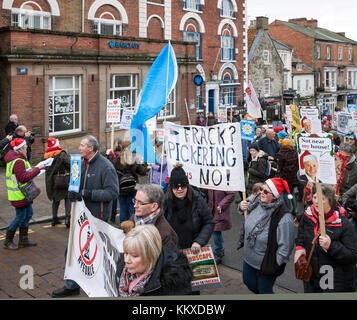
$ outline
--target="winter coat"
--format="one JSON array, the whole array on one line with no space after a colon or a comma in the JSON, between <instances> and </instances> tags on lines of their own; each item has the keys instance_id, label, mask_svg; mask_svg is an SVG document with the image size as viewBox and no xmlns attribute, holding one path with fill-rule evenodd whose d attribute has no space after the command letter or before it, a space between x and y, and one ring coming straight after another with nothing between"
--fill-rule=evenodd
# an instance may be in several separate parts
<instances>
[{"instance_id":1,"label":"winter coat","mask_svg":"<svg viewBox=\"0 0 357 320\"><path fill-rule=\"evenodd\" d=\"M23 184L30 181L34 178L40 173L40 169L36 167L31 170L27 171L26 170L24 162L21 160L17 160L14 165L13 168L13 174L15 174L16 179L19 185ZM27 159L23 154L16 152L13 150L9 150L7 154L5 155L4 159L6 163L8 163L16 159L22 159L27 161ZM17 201L11 201L11 203L14 207L18 208L27 207L30 203L31 205L32 201L28 201L24 199L23 200Z\"/></svg>"},{"instance_id":2,"label":"winter coat","mask_svg":"<svg viewBox=\"0 0 357 320\"><path fill-rule=\"evenodd\" d=\"M191 210L192 216L193 238L193 242L196 242L203 246L207 244L213 232L214 226L214 222L211 210L203 198L196 190L192 189L193 198L192 199L192 206ZM175 231L175 227L173 224L173 215L175 214L172 209L172 200L168 198L168 193L165 194L163 210L165 217ZM180 237L180 234L177 235Z\"/></svg>"},{"instance_id":3,"label":"winter coat","mask_svg":"<svg viewBox=\"0 0 357 320\"><path fill-rule=\"evenodd\" d=\"M277 158L277 156L281 146L280 145L276 139L270 140L266 137L264 137L259 140L258 145L260 149L261 150L262 150L270 156L274 157L274 160L278 159Z\"/></svg>"},{"instance_id":4,"label":"winter coat","mask_svg":"<svg viewBox=\"0 0 357 320\"><path fill-rule=\"evenodd\" d=\"M235 200L235 192L222 191L216 190L208 190L208 194L209 200L208 204L212 212L215 224L214 231L222 231L231 230L232 226L230 207L231 203ZM221 206L221 213L218 213L217 206Z\"/></svg>"},{"instance_id":5,"label":"winter coat","mask_svg":"<svg viewBox=\"0 0 357 320\"><path fill-rule=\"evenodd\" d=\"M154 219L153 224L158 230L162 239L162 245L171 249L176 250L178 249L178 237L176 233L165 218L163 210L162 209L156 219ZM130 219L132 221L135 223L135 214L133 214Z\"/></svg>"},{"instance_id":6,"label":"winter coat","mask_svg":"<svg viewBox=\"0 0 357 320\"><path fill-rule=\"evenodd\" d=\"M267 163L268 159L268 155L264 152L260 150L257 159L253 160L251 160L248 166L248 174L249 174L247 190L248 195L250 195L252 191L254 183L264 182L268 178L266 174L268 164Z\"/></svg>"},{"instance_id":7,"label":"winter coat","mask_svg":"<svg viewBox=\"0 0 357 320\"><path fill-rule=\"evenodd\" d=\"M18 124L13 122L9 121L5 128L5 134L8 135L13 135L11 134L15 133L15 131L18 126Z\"/></svg>"},{"instance_id":8,"label":"winter coat","mask_svg":"<svg viewBox=\"0 0 357 320\"><path fill-rule=\"evenodd\" d=\"M94 216L105 221L108 221L112 213L112 201L118 198L119 194L119 189L117 175L111 162L107 159L97 152L89 162L85 161L82 161L81 170L81 174L80 193L84 190L92 191L91 198L84 198L85 204L88 209L91 213Z\"/></svg>"},{"instance_id":9,"label":"winter coat","mask_svg":"<svg viewBox=\"0 0 357 320\"><path fill-rule=\"evenodd\" d=\"M68 191L67 189L54 189L54 176L59 173L62 174L70 172L70 158L65 151L59 148L55 151L47 151L44 156L44 159L47 159L53 157L53 161L51 166L46 167L46 173L45 177L46 189L47 195L49 200L57 202L67 197Z\"/></svg>"},{"instance_id":10,"label":"winter coat","mask_svg":"<svg viewBox=\"0 0 357 320\"><path fill-rule=\"evenodd\" d=\"M351 222L346 218L345 211L342 207L338 207L329 218L325 219L326 233L331 239L331 244L326 253L320 246L317 240L315 249L312 256L311 263L313 272L310 282L314 287L319 288L319 281L326 273L326 271L320 271L321 266L332 266L333 270L333 289L327 289L327 291L336 292L354 292L356 285L355 281L356 275L357 251L357 233ZM297 237L295 241L296 245L296 250L302 249L306 249L306 256L308 257L312 248L312 241L319 228L319 216L312 204L305 211L299 225Z\"/></svg>"},{"instance_id":11,"label":"winter coat","mask_svg":"<svg viewBox=\"0 0 357 320\"><path fill-rule=\"evenodd\" d=\"M0 152L11 142L6 138L5 138L1 140L0 143Z\"/></svg>"},{"instance_id":12,"label":"winter coat","mask_svg":"<svg viewBox=\"0 0 357 320\"><path fill-rule=\"evenodd\" d=\"M346 169L344 175L344 177L341 184L340 191L340 195L342 195L354 185L357 183L357 165L356 161L354 161L346 165Z\"/></svg>"},{"instance_id":13,"label":"winter coat","mask_svg":"<svg viewBox=\"0 0 357 320\"><path fill-rule=\"evenodd\" d=\"M146 285L145 283L143 296L159 296L182 295L186 295L192 293L191 284L193 276L192 270L186 256L181 252L170 249L163 246L161 253L150 277ZM117 265L116 277L118 288L121 275L125 266L124 257L123 259L123 253Z\"/></svg>"},{"instance_id":14,"label":"winter coat","mask_svg":"<svg viewBox=\"0 0 357 320\"><path fill-rule=\"evenodd\" d=\"M299 169L298 156L297 151L293 148L281 148L278 154L277 162L278 168L278 176L287 181L289 186L291 192L299 184L297 177L297 173Z\"/></svg>"}]
</instances>

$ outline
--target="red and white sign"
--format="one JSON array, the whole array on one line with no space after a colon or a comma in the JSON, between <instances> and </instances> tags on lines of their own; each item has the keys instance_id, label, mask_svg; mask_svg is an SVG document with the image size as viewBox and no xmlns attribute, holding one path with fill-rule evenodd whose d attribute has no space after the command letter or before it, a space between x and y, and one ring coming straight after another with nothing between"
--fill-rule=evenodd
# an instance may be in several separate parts
<instances>
[{"instance_id":1,"label":"red and white sign","mask_svg":"<svg viewBox=\"0 0 357 320\"><path fill-rule=\"evenodd\" d=\"M121 115L121 100L119 99L108 99L107 102L107 109L106 122L109 123L120 123Z\"/></svg>"}]
</instances>

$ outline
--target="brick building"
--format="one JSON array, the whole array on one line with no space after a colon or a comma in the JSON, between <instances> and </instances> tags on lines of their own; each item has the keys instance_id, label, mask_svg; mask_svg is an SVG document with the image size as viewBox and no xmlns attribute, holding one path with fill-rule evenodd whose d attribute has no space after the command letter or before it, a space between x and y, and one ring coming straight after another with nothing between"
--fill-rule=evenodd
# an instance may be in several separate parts
<instances>
[{"instance_id":1,"label":"brick building","mask_svg":"<svg viewBox=\"0 0 357 320\"><path fill-rule=\"evenodd\" d=\"M313 19L309 20L305 18L298 18L287 21L276 20L269 25L269 33L276 39L290 46L300 64L306 66L306 71L313 72L314 78L314 91L315 103L331 114L336 107L340 108L344 107L349 103L355 103L357 96L357 42L346 37L344 32L333 32L323 28L318 27L318 21Z\"/></svg>"},{"instance_id":2,"label":"brick building","mask_svg":"<svg viewBox=\"0 0 357 320\"><path fill-rule=\"evenodd\" d=\"M0 121L2 129L6 124L10 114L17 113L20 122L36 133L33 154L40 156L46 147L45 142L50 135L60 139L62 147L76 153L81 137L89 133L98 137L102 150L110 146L110 124L106 124L106 99L121 97L124 107L134 108L138 94L154 59L170 39L176 54L179 70L178 82L167 107L167 120L182 123L195 122L197 109L215 111L218 103L223 100L235 106L243 101L243 84L247 70L245 46L245 0L150 0L86 0L36 0L32 1L16 0L0 0L1 15L0 24L1 53L0 84ZM195 86L193 80L196 75L202 75L203 81L202 86ZM124 131L117 126L114 137L123 137ZM159 113L158 126L163 122Z\"/></svg>"}]
</instances>

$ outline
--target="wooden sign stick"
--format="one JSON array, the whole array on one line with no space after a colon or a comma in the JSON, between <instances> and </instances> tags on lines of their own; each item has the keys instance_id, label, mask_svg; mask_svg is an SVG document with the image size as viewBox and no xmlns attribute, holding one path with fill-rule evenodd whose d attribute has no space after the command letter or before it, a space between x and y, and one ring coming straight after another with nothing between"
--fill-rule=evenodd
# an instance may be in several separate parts
<instances>
[{"instance_id":1,"label":"wooden sign stick","mask_svg":"<svg viewBox=\"0 0 357 320\"><path fill-rule=\"evenodd\" d=\"M73 239L74 223L74 212L75 202L72 202L71 205L71 212L70 229L69 236L68 249L67 260L69 268L71 266L72 248Z\"/></svg>"},{"instance_id":2,"label":"wooden sign stick","mask_svg":"<svg viewBox=\"0 0 357 320\"><path fill-rule=\"evenodd\" d=\"M322 192L320 183L316 183L316 187L318 199L318 209L319 213L320 231L322 236L324 236L326 235L325 224L324 214L323 205Z\"/></svg>"},{"instance_id":3,"label":"wooden sign stick","mask_svg":"<svg viewBox=\"0 0 357 320\"><path fill-rule=\"evenodd\" d=\"M114 122L112 122L111 138L111 149L114 153Z\"/></svg>"},{"instance_id":4,"label":"wooden sign stick","mask_svg":"<svg viewBox=\"0 0 357 320\"><path fill-rule=\"evenodd\" d=\"M246 192L242 192L243 196L243 201L246 201ZM246 221L247 215L247 210L244 210L244 217Z\"/></svg>"}]
</instances>

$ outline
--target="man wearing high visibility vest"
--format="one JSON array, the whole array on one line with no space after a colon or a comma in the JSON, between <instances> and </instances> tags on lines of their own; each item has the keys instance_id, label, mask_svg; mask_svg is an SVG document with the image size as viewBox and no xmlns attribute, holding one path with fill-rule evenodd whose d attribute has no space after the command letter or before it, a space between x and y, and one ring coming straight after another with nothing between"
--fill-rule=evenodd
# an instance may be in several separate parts
<instances>
[{"instance_id":1,"label":"man wearing high visibility vest","mask_svg":"<svg viewBox=\"0 0 357 320\"><path fill-rule=\"evenodd\" d=\"M28 227L30 219L33 216L32 201L26 201L24 194L20 191L19 186L25 185L27 183L39 174L41 170L45 168L44 164L32 169L26 157L27 151L27 145L25 139L17 138L10 142L13 150L9 150L4 159L6 163L6 183L8 194L8 199L15 208L16 212L16 216L7 229L6 234L6 238L4 244L4 249L16 250L20 247L34 246L37 244L28 240ZM13 241L15 233L19 227L19 242L17 246Z\"/></svg>"}]
</instances>

